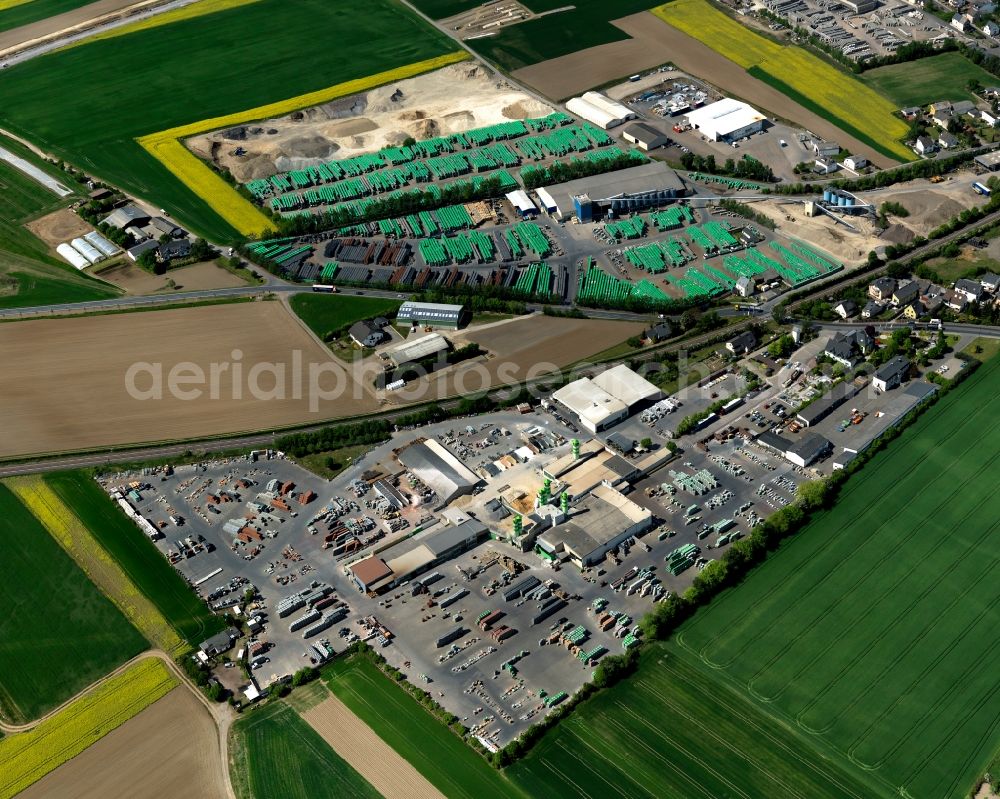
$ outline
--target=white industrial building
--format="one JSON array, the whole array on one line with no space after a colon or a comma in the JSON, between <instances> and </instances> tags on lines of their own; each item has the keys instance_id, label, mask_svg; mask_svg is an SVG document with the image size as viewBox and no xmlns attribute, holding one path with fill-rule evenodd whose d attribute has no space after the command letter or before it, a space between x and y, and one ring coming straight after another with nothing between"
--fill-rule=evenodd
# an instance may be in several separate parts
<instances>
[{"instance_id":1,"label":"white industrial building","mask_svg":"<svg viewBox=\"0 0 1000 799\"><path fill-rule=\"evenodd\" d=\"M652 150L666 145L669 141L668 136L663 132L645 123L639 122L631 125L624 129L622 136L626 141L636 144L642 149L646 151Z\"/></svg>"},{"instance_id":2,"label":"white industrial building","mask_svg":"<svg viewBox=\"0 0 1000 799\"><path fill-rule=\"evenodd\" d=\"M415 339L411 339L383 351L379 356L398 367L408 363L412 363L448 350L448 342L440 333L431 333Z\"/></svg>"},{"instance_id":3,"label":"white industrial building","mask_svg":"<svg viewBox=\"0 0 1000 799\"><path fill-rule=\"evenodd\" d=\"M570 383L553 394L552 398L578 417L582 426L592 433L610 426L627 417L639 404L659 400L663 396L658 388L624 365L619 365L593 378L583 378Z\"/></svg>"},{"instance_id":4,"label":"white industrial building","mask_svg":"<svg viewBox=\"0 0 1000 799\"><path fill-rule=\"evenodd\" d=\"M441 328L456 329L461 325L464 309L464 305L406 301L400 307L396 315L397 322L410 322L413 326L428 325Z\"/></svg>"},{"instance_id":5,"label":"white industrial building","mask_svg":"<svg viewBox=\"0 0 1000 799\"><path fill-rule=\"evenodd\" d=\"M566 107L568 111L604 129L608 129L622 124L627 120L636 118L636 114L620 102L614 101L599 93L591 91L584 94L580 97L574 97L567 102Z\"/></svg>"},{"instance_id":6,"label":"white industrial building","mask_svg":"<svg viewBox=\"0 0 1000 799\"><path fill-rule=\"evenodd\" d=\"M555 200L546 188L542 187L536 190L535 192L542 207L548 214L555 214L559 212L559 207Z\"/></svg>"},{"instance_id":7,"label":"white industrial building","mask_svg":"<svg viewBox=\"0 0 1000 799\"><path fill-rule=\"evenodd\" d=\"M533 217L538 215L538 209L524 190L516 190L505 195L505 197L511 204L521 217Z\"/></svg>"},{"instance_id":8,"label":"white industrial building","mask_svg":"<svg viewBox=\"0 0 1000 799\"><path fill-rule=\"evenodd\" d=\"M685 117L689 125L713 141L734 141L763 129L766 117L747 103L730 98L723 99L691 112Z\"/></svg>"}]
</instances>

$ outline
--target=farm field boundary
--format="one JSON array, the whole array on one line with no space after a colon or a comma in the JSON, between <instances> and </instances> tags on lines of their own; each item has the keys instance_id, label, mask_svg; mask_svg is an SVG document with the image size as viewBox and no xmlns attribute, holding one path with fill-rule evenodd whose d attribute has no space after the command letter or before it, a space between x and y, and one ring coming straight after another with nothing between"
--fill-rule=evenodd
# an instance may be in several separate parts
<instances>
[{"instance_id":1,"label":"farm field boundary","mask_svg":"<svg viewBox=\"0 0 1000 799\"><path fill-rule=\"evenodd\" d=\"M133 628L110 600L101 593L33 515L5 486L0 485L0 545L4 553L5 578L0 590L6 612L0 619L0 718L17 726L40 717L147 648L143 635Z\"/></svg>"},{"instance_id":2,"label":"farm field boundary","mask_svg":"<svg viewBox=\"0 0 1000 799\"><path fill-rule=\"evenodd\" d=\"M491 767L482 757L365 657L356 655L336 661L323 671L323 680L344 705L397 753L411 764L434 786L451 799L525 799L517 786Z\"/></svg>"},{"instance_id":3,"label":"farm field boundary","mask_svg":"<svg viewBox=\"0 0 1000 799\"><path fill-rule=\"evenodd\" d=\"M277 702L246 714L235 723L230 732L231 774L234 790L239 799L344 799L377 799L381 795L331 748L316 731L285 703ZM372 763L377 769L384 764Z\"/></svg>"},{"instance_id":4,"label":"farm field boundary","mask_svg":"<svg viewBox=\"0 0 1000 799\"><path fill-rule=\"evenodd\" d=\"M179 684L177 679L158 658L145 658L102 683L29 731L0 738L0 799L9 799L64 763L81 753L90 745L138 714Z\"/></svg>"},{"instance_id":5,"label":"farm field boundary","mask_svg":"<svg viewBox=\"0 0 1000 799\"><path fill-rule=\"evenodd\" d=\"M329 102L335 99L371 89L393 81L408 78L465 60L470 56L464 51L457 51L318 90L237 113L207 119L141 137L136 140L147 152L159 161L228 223L245 236L258 236L271 227L271 223L258 209L185 147L181 139L229 126L281 116L296 110Z\"/></svg>"},{"instance_id":6,"label":"farm field boundary","mask_svg":"<svg viewBox=\"0 0 1000 799\"><path fill-rule=\"evenodd\" d=\"M177 632L192 646L224 629L226 625L223 618L212 613L161 553L125 516L86 471L49 473L44 477L44 481L90 532L99 546L106 551Z\"/></svg>"},{"instance_id":7,"label":"farm field boundary","mask_svg":"<svg viewBox=\"0 0 1000 799\"><path fill-rule=\"evenodd\" d=\"M24 504L64 549L146 638L157 647L174 656L184 651L186 646L181 638L148 598L141 593L115 560L103 549L90 532L40 476L7 478L4 483Z\"/></svg>"},{"instance_id":8,"label":"farm field boundary","mask_svg":"<svg viewBox=\"0 0 1000 799\"><path fill-rule=\"evenodd\" d=\"M444 799L444 795L439 791L408 762L382 740L337 697L331 694L319 704L302 713L302 717L333 749L341 757L387 799Z\"/></svg>"},{"instance_id":9,"label":"farm field boundary","mask_svg":"<svg viewBox=\"0 0 1000 799\"><path fill-rule=\"evenodd\" d=\"M908 133L908 126L894 115L895 107L888 99L878 94L856 78L841 71L805 50L794 46L782 46L749 29L721 12L704 0L675 0L653 10L653 14L667 24L702 42L762 80L789 94L792 98L866 142L886 156L901 161L913 160L914 154L899 141ZM860 133L864 130L880 131L877 139Z\"/></svg>"}]
</instances>

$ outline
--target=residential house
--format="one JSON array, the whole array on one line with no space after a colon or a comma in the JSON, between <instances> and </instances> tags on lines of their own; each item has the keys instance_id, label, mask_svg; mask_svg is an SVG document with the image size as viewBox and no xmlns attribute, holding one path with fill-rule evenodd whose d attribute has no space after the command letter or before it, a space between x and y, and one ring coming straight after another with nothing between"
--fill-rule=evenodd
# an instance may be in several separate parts
<instances>
[{"instance_id":1,"label":"residential house","mask_svg":"<svg viewBox=\"0 0 1000 799\"><path fill-rule=\"evenodd\" d=\"M735 287L735 292L742 297L748 297L753 295L756 290L756 282L753 276L741 276L737 281Z\"/></svg>"},{"instance_id":2,"label":"residential house","mask_svg":"<svg viewBox=\"0 0 1000 799\"><path fill-rule=\"evenodd\" d=\"M968 297L963 293L955 291L948 291L945 295L945 300L944 304L950 309L956 312L961 313L968 305Z\"/></svg>"},{"instance_id":3,"label":"residential house","mask_svg":"<svg viewBox=\"0 0 1000 799\"><path fill-rule=\"evenodd\" d=\"M911 303L919 296L919 286L914 280L907 283L898 285L892 295L892 305L896 307L902 307Z\"/></svg>"},{"instance_id":4,"label":"residential house","mask_svg":"<svg viewBox=\"0 0 1000 799\"><path fill-rule=\"evenodd\" d=\"M138 261L139 258L144 252L151 251L155 253L159 249L159 245L157 241L149 239L146 239L127 250L127 255L133 262Z\"/></svg>"},{"instance_id":5,"label":"residential house","mask_svg":"<svg viewBox=\"0 0 1000 799\"><path fill-rule=\"evenodd\" d=\"M856 155L852 155L845 158L843 162L845 167L854 171L858 171L866 167L869 163L867 159L862 156Z\"/></svg>"},{"instance_id":6,"label":"residential house","mask_svg":"<svg viewBox=\"0 0 1000 799\"><path fill-rule=\"evenodd\" d=\"M864 329L845 333L837 333L827 341L824 351L830 358L848 368L852 368L861 361L863 356L874 347L874 342L870 335Z\"/></svg>"},{"instance_id":7,"label":"residential house","mask_svg":"<svg viewBox=\"0 0 1000 799\"><path fill-rule=\"evenodd\" d=\"M959 140L955 135L945 130L940 133L938 140L938 144L943 149L955 149L959 144Z\"/></svg>"},{"instance_id":8,"label":"residential house","mask_svg":"<svg viewBox=\"0 0 1000 799\"><path fill-rule=\"evenodd\" d=\"M987 21L982 27L982 32L986 35L992 37L997 37L1000 33L1000 25L993 21Z\"/></svg>"},{"instance_id":9,"label":"residential house","mask_svg":"<svg viewBox=\"0 0 1000 799\"><path fill-rule=\"evenodd\" d=\"M812 148L813 154L819 158L831 158L837 156L840 151L840 146L834 142L822 140L812 140Z\"/></svg>"},{"instance_id":10,"label":"residential house","mask_svg":"<svg viewBox=\"0 0 1000 799\"><path fill-rule=\"evenodd\" d=\"M853 300L847 299L839 302L833 306L833 310L843 319L849 318L857 313L858 309L856 304Z\"/></svg>"},{"instance_id":11,"label":"residential house","mask_svg":"<svg viewBox=\"0 0 1000 799\"><path fill-rule=\"evenodd\" d=\"M672 329L670 324L666 322L662 322L647 329L643 334L643 338L653 343L657 343L670 338L672 335Z\"/></svg>"},{"instance_id":12,"label":"residential house","mask_svg":"<svg viewBox=\"0 0 1000 799\"><path fill-rule=\"evenodd\" d=\"M934 113L931 118L934 123L939 127L943 129L947 129L948 125L954 118L953 113L949 110L942 110Z\"/></svg>"},{"instance_id":13,"label":"residential house","mask_svg":"<svg viewBox=\"0 0 1000 799\"><path fill-rule=\"evenodd\" d=\"M176 259L184 258L190 255L191 247L191 242L187 239L182 239L178 240L172 240L158 246L157 257L161 262L167 262Z\"/></svg>"},{"instance_id":14,"label":"residential house","mask_svg":"<svg viewBox=\"0 0 1000 799\"><path fill-rule=\"evenodd\" d=\"M728 341L725 344L727 350L731 353L735 355L747 354L756 347L757 342L753 333L749 331L744 331Z\"/></svg>"},{"instance_id":15,"label":"residential house","mask_svg":"<svg viewBox=\"0 0 1000 799\"><path fill-rule=\"evenodd\" d=\"M999 118L989 111L980 109L975 109L968 114L972 118L983 122L992 127L996 127Z\"/></svg>"},{"instance_id":16,"label":"residential house","mask_svg":"<svg viewBox=\"0 0 1000 799\"><path fill-rule=\"evenodd\" d=\"M869 296L874 300L885 303L891 299L892 295L896 288L897 284L896 280L892 278L884 276L878 278L869 284L868 291Z\"/></svg>"},{"instance_id":17,"label":"residential house","mask_svg":"<svg viewBox=\"0 0 1000 799\"><path fill-rule=\"evenodd\" d=\"M969 302L978 302L982 296L984 289L981 283L975 280L964 279L960 279L955 282L954 287L955 291L964 294Z\"/></svg>"},{"instance_id":18,"label":"residential house","mask_svg":"<svg viewBox=\"0 0 1000 799\"><path fill-rule=\"evenodd\" d=\"M906 306L903 311L903 317L914 322L925 313L919 300Z\"/></svg>"},{"instance_id":19,"label":"residential house","mask_svg":"<svg viewBox=\"0 0 1000 799\"><path fill-rule=\"evenodd\" d=\"M372 322L360 321L350 327L348 333L350 338L360 347L364 348L377 346L388 337L380 327L376 327Z\"/></svg>"},{"instance_id":20,"label":"residential house","mask_svg":"<svg viewBox=\"0 0 1000 799\"><path fill-rule=\"evenodd\" d=\"M899 386L909 373L910 365L909 361L901 356L896 356L889 361L876 371L872 380L872 387L879 392L884 392Z\"/></svg>"},{"instance_id":21,"label":"residential house","mask_svg":"<svg viewBox=\"0 0 1000 799\"><path fill-rule=\"evenodd\" d=\"M837 163L831 160L822 158L817 158L814 162L814 166L813 171L823 175L832 173L838 170L839 166Z\"/></svg>"},{"instance_id":22,"label":"residential house","mask_svg":"<svg viewBox=\"0 0 1000 799\"><path fill-rule=\"evenodd\" d=\"M917 118L922 113L922 109L919 107L907 107L899 110L905 120L911 121Z\"/></svg>"},{"instance_id":23,"label":"residential house","mask_svg":"<svg viewBox=\"0 0 1000 799\"><path fill-rule=\"evenodd\" d=\"M950 23L953 28L960 32L964 33L968 32L970 26L969 25L966 15L957 13L952 16Z\"/></svg>"},{"instance_id":24,"label":"residential house","mask_svg":"<svg viewBox=\"0 0 1000 799\"><path fill-rule=\"evenodd\" d=\"M984 290L994 295L1000 288L1000 276L992 273L988 273L980 276L980 283Z\"/></svg>"},{"instance_id":25,"label":"residential house","mask_svg":"<svg viewBox=\"0 0 1000 799\"><path fill-rule=\"evenodd\" d=\"M920 135L916 140L913 148L919 155L925 155L935 151L936 147L932 139L925 135Z\"/></svg>"},{"instance_id":26,"label":"residential house","mask_svg":"<svg viewBox=\"0 0 1000 799\"><path fill-rule=\"evenodd\" d=\"M871 300L862 308L861 317L864 319L869 319L877 316L885 310L885 306L875 300Z\"/></svg>"}]
</instances>

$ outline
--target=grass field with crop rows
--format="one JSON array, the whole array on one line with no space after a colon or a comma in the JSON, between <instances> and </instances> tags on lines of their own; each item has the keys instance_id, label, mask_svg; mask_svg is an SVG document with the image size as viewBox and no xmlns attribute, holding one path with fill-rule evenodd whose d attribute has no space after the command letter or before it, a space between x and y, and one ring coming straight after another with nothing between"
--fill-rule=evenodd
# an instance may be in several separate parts
<instances>
[{"instance_id":1,"label":"grass field with crop rows","mask_svg":"<svg viewBox=\"0 0 1000 799\"><path fill-rule=\"evenodd\" d=\"M149 658L137 662L121 673L110 678L92 691L27 732L10 735L0 739L0 799L9 799L80 753L92 744L129 720L178 685L178 681L159 659Z\"/></svg>"},{"instance_id":2,"label":"grass field with crop rows","mask_svg":"<svg viewBox=\"0 0 1000 799\"><path fill-rule=\"evenodd\" d=\"M836 506L783 546L739 586L721 595L667 642L648 651L637 675L585 704L510 771L520 784L535 796L570 783L577 795L595 797L744 797L777 796L878 798L895 796L964 798L1000 748L1000 671L991 667L1000 652L995 630L1000 609L1000 505L995 490L1000 444L1000 360L993 359L851 478Z\"/></svg>"},{"instance_id":3,"label":"grass field with crop rows","mask_svg":"<svg viewBox=\"0 0 1000 799\"><path fill-rule=\"evenodd\" d=\"M238 799L347 799L377 799L381 795L331 748L297 713L284 703L275 703L259 711L255 711L236 722L232 729L233 781Z\"/></svg>"},{"instance_id":4,"label":"grass field with crop rows","mask_svg":"<svg viewBox=\"0 0 1000 799\"><path fill-rule=\"evenodd\" d=\"M100 547L112 557L129 579L155 608L186 641L193 645L222 630L226 626L223 618L213 614L162 554L120 510L86 472L62 472L45 475L45 483L66 506L70 507Z\"/></svg>"},{"instance_id":5,"label":"grass field with crop rows","mask_svg":"<svg viewBox=\"0 0 1000 799\"><path fill-rule=\"evenodd\" d=\"M946 97L954 101L965 99L977 101L976 95L968 90L967 85L970 80L978 80L984 87L996 84L996 78L957 52L948 52L914 61L880 67L865 71L860 78L866 85L888 98L899 107L927 105Z\"/></svg>"},{"instance_id":6,"label":"grass field with crop rows","mask_svg":"<svg viewBox=\"0 0 1000 799\"><path fill-rule=\"evenodd\" d=\"M899 141L909 131L906 123L893 115L898 106L868 87L854 76L840 70L805 50L794 46L783 46L751 30L715 8L705 0L675 0L652 11L660 19L705 44L748 71L751 75L768 83L857 138L896 160L913 160L914 154Z\"/></svg>"},{"instance_id":7,"label":"grass field with crop rows","mask_svg":"<svg viewBox=\"0 0 1000 799\"><path fill-rule=\"evenodd\" d=\"M517 788L489 765L486 761L369 661L361 656L337 661L324 671L324 681L347 707L449 799L519 799L523 796Z\"/></svg>"},{"instance_id":8,"label":"grass field with crop rows","mask_svg":"<svg viewBox=\"0 0 1000 799\"><path fill-rule=\"evenodd\" d=\"M4 578L0 585L0 597L5 612L0 616L0 715L8 722L23 723L43 715L148 647L146 640L102 594L7 487L0 485L0 549L4 554Z\"/></svg>"},{"instance_id":9,"label":"grass field with crop rows","mask_svg":"<svg viewBox=\"0 0 1000 799\"><path fill-rule=\"evenodd\" d=\"M12 477L4 482L99 588L123 612L126 617L153 645L175 656L186 648L175 630L147 597L139 590L116 560L98 543L90 529L82 522L75 512L84 510L74 502L72 510L40 476ZM102 528L105 523L112 524L115 509L110 503L104 509L104 515L92 519L96 527Z\"/></svg>"},{"instance_id":10,"label":"grass field with crop rows","mask_svg":"<svg viewBox=\"0 0 1000 799\"><path fill-rule=\"evenodd\" d=\"M345 0L262 0L58 51L0 71L0 127L8 128L62 157L168 210L190 228L218 243L238 239L240 232L138 143L137 139L211 118L227 117L456 51L454 43L393 0L369 0L361 5ZM127 63L129 83L144 87L140 94L120 90L122 65Z\"/></svg>"}]
</instances>

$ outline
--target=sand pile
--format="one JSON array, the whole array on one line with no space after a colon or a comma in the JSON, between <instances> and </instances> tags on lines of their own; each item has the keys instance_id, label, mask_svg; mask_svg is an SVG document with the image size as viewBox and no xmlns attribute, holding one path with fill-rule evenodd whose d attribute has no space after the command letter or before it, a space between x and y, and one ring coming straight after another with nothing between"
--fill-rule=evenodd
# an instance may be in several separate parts
<instances>
[{"instance_id":1,"label":"sand pile","mask_svg":"<svg viewBox=\"0 0 1000 799\"><path fill-rule=\"evenodd\" d=\"M193 138L186 143L196 154L230 171L240 182L288 170L312 166L332 158L340 159L402 144L407 138L427 139L511 120L547 115L555 109L523 93L477 64L462 63L291 114L285 117L218 131Z\"/></svg>"}]
</instances>

